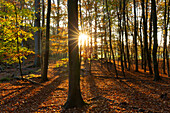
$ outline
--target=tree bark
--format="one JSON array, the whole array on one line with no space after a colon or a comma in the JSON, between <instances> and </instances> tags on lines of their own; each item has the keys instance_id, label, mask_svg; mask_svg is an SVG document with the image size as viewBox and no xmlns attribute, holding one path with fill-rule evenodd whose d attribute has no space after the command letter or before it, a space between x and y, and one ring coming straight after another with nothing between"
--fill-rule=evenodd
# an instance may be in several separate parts
<instances>
[{"instance_id":1,"label":"tree bark","mask_svg":"<svg viewBox=\"0 0 170 113\"><path fill-rule=\"evenodd\" d=\"M135 71L138 72L138 57L137 44L137 30L136 17L136 4L135 0L133 0L134 8L134 38L135 48L134 46L135 50L135 67L136 65Z\"/></svg>"},{"instance_id":2,"label":"tree bark","mask_svg":"<svg viewBox=\"0 0 170 113\"><path fill-rule=\"evenodd\" d=\"M153 47L153 51L152 55L153 53L153 58L154 72L154 80L157 81L161 79L161 77L159 75L158 65L157 58L157 49L158 45L157 40L157 20L156 5L155 0L151 0L152 13L153 15L152 14L153 18L152 16L153 20L153 32L154 42Z\"/></svg>"},{"instance_id":3,"label":"tree bark","mask_svg":"<svg viewBox=\"0 0 170 113\"><path fill-rule=\"evenodd\" d=\"M35 58L34 65L38 67L40 66L40 0L35 0L35 18L36 16L35 20L34 27L38 27L38 31L36 31L34 35L35 47Z\"/></svg>"},{"instance_id":4,"label":"tree bark","mask_svg":"<svg viewBox=\"0 0 170 113\"><path fill-rule=\"evenodd\" d=\"M60 0L57 0L57 34L59 34L59 28L60 16L60 11L59 13L60 9Z\"/></svg>"},{"instance_id":5,"label":"tree bark","mask_svg":"<svg viewBox=\"0 0 170 113\"><path fill-rule=\"evenodd\" d=\"M166 20L166 9L167 11L166 6L166 0L165 1L165 14L164 18L165 24L165 49L166 53L164 54L166 54L167 68L168 77L170 77L169 64L168 50L167 47L167 37L168 31L167 33L169 22L169 20L170 16L169 18L170 6L170 0L169 0L168 7L168 14L167 23ZM170 39L169 38L169 40L170 40Z\"/></svg>"},{"instance_id":6,"label":"tree bark","mask_svg":"<svg viewBox=\"0 0 170 113\"><path fill-rule=\"evenodd\" d=\"M121 15L123 14L121 13L122 12L122 2L120 1L119 5L118 20L119 20L119 46L120 46L120 52L122 53L120 54L120 59L121 59L121 69L122 69L122 72L124 77L125 76L125 73L124 73L124 66L123 66L123 53L124 53L123 45L125 45L123 44L123 37L122 37L122 40L121 41L122 25L121 24L122 24L121 19L122 18ZM122 36L124 36L122 35Z\"/></svg>"},{"instance_id":7,"label":"tree bark","mask_svg":"<svg viewBox=\"0 0 170 113\"><path fill-rule=\"evenodd\" d=\"M128 64L127 68L128 66L127 70L130 70L130 64L129 53L128 40L128 35L126 25L125 13L126 1L127 0L124 0L123 3L123 14L124 28L125 35L126 45L126 52Z\"/></svg>"},{"instance_id":8,"label":"tree bark","mask_svg":"<svg viewBox=\"0 0 170 113\"><path fill-rule=\"evenodd\" d=\"M66 109L76 107L81 107L86 104L85 103L82 98L80 88L80 65L79 60L78 43L78 34L80 33L77 33L78 29L78 0L68 0L68 36L69 54L69 89L67 101L64 106Z\"/></svg>"},{"instance_id":9,"label":"tree bark","mask_svg":"<svg viewBox=\"0 0 170 113\"><path fill-rule=\"evenodd\" d=\"M43 63L44 65L43 60L43 56L44 58L43 54L44 56L43 43L43 30L41 30L41 40L39 41L41 41L40 45L41 49L41 60L40 58L41 62L41 75L43 75ZM44 29L45 19L45 5L44 0L42 0L42 26Z\"/></svg>"},{"instance_id":10,"label":"tree bark","mask_svg":"<svg viewBox=\"0 0 170 113\"><path fill-rule=\"evenodd\" d=\"M95 7L95 10L94 8L95 12L95 29L93 30L95 30L94 43L95 47L94 52L94 56L97 60L97 51L98 53L97 48L97 0L95 0L95 5L94 3Z\"/></svg>"},{"instance_id":11,"label":"tree bark","mask_svg":"<svg viewBox=\"0 0 170 113\"><path fill-rule=\"evenodd\" d=\"M145 11L144 4L144 0L142 0L142 4L141 2L142 8L142 14L143 22L144 30L143 28L144 34L144 43L145 57L145 61L147 58L148 63L147 61L148 65L150 74L154 74L153 73L151 65L151 57L148 51L148 46L147 33L147 17L148 19L147 12L147 8L148 4L147 6L148 2L147 4L148 0L146 2L146 12ZM146 72L146 67L145 70ZM146 14L146 17L145 15Z\"/></svg>"},{"instance_id":12,"label":"tree bark","mask_svg":"<svg viewBox=\"0 0 170 113\"><path fill-rule=\"evenodd\" d=\"M112 54L113 60L114 68L116 75L117 79L118 77L118 75L116 67L115 59L113 50L112 46L111 37L111 27L110 14L108 10L108 7L107 0L106 1L106 8L109 22L109 37L110 45L110 49ZM111 56L111 55L110 54L110 56Z\"/></svg>"},{"instance_id":13,"label":"tree bark","mask_svg":"<svg viewBox=\"0 0 170 113\"><path fill-rule=\"evenodd\" d=\"M140 26L140 43L141 51L141 55L142 59L141 64L142 69L144 69L143 65L144 59L144 58L143 55L144 57L143 50L143 42L142 37L143 39L142 34L142 30L141 32L142 24L142 19L141 17Z\"/></svg>"},{"instance_id":14,"label":"tree bark","mask_svg":"<svg viewBox=\"0 0 170 113\"><path fill-rule=\"evenodd\" d=\"M50 20L51 6L51 0L48 0L48 5L47 14L47 18L46 33L46 38L45 47L45 51L43 63L43 71L42 80L43 82L48 80L47 75L48 69L48 65L49 51L49 45L50 31Z\"/></svg>"}]
</instances>

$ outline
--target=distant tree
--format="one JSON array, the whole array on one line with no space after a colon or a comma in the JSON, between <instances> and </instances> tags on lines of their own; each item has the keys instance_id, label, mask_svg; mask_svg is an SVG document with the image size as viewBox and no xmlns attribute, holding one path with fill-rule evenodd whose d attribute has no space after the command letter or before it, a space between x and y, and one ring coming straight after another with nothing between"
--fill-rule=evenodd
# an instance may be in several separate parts
<instances>
[{"instance_id":1,"label":"distant tree","mask_svg":"<svg viewBox=\"0 0 170 113\"><path fill-rule=\"evenodd\" d=\"M49 51L49 45L50 31L50 19L51 5L51 0L48 0L48 5L47 14L47 18L46 33L46 37L45 46L45 50L43 60L43 71L42 80L43 82L48 80L47 75L48 69L48 65Z\"/></svg>"},{"instance_id":2,"label":"distant tree","mask_svg":"<svg viewBox=\"0 0 170 113\"><path fill-rule=\"evenodd\" d=\"M137 1L133 0L133 3L134 7L133 5L134 13L134 41L135 55L135 64L136 68L135 71L138 72L138 57L137 44L137 28L136 15L136 2Z\"/></svg>"},{"instance_id":3,"label":"distant tree","mask_svg":"<svg viewBox=\"0 0 170 113\"><path fill-rule=\"evenodd\" d=\"M164 19L164 33L163 31L164 35L164 40L163 53L163 72L165 75L165 59L166 57L167 67L168 76L170 76L169 67L169 60L168 56L167 43L167 33L168 35L167 30L169 22L169 10L170 8L168 8L168 18L166 17L167 13L167 5L166 4L167 4L166 0L165 0L165 6ZM170 0L169 1L168 5L170 6Z\"/></svg>"},{"instance_id":4,"label":"distant tree","mask_svg":"<svg viewBox=\"0 0 170 113\"><path fill-rule=\"evenodd\" d=\"M80 88L80 65L79 60L78 43L78 0L68 0L68 37L69 55L69 89L67 101L64 106L66 109L76 107L81 107L86 104L85 103L82 98Z\"/></svg>"},{"instance_id":5,"label":"distant tree","mask_svg":"<svg viewBox=\"0 0 170 113\"><path fill-rule=\"evenodd\" d=\"M34 27L38 27L38 31L36 31L34 35L35 47L35 58L34 65L38 67L40 66L40 28L39 30L40 26L40 0L35 0L35 20Z\"/></svg>"},{"instance_id":6,"label":"distant tree","mask_svg":"<svg viewBox=\"0 0 170 113\"><path fill-rule=\"evenodd\" d=\"M154 80L157 81L161 79L161 77L159 75L158 65L157 58L157 49L158 45L157 40L157 20L156 5L155 0L151 0L151 4L152 10L151 9L153 16L152 14L153 18L152 16L153 20L153 34L154 42L153 47L153 51L152 55L153 53L153 58L154 72Z\"/></svg>"},{"instance_id":7,"label":"distant tree","mask_svg":"<svg viewBox=\"0 0 170 113\"><path fill-rule=\"evenodd\" d=\"M60 16L60 0L57 0L57 34L59 34L59 28Z\"/></svg>"},{"instance_id":8,"label":"distant tree","mask_svg":"<svg viewBox=\"0 0 170 113\"><path fill-rule=\"evenodd\" d=\"M125 35L126 47L126 52L128 65L128 70L130 70L130 65L129 52L128 40L128 36L126 24L126 20L125 16L126 18L125 12L126 14L125 10L126 12L126 0L123 0L123 23Z\"/></svg>"},{"instance_id":9,"label":"distant tree","mask_svg":"<svg viewBox=\"0 0 170 113\"><path fill-rule=\"evenodd\" d=\"M106 9L108 17L109 23L109 36L110 48L111 53L110 56L111 59L111 55L112 53L113 60L114 68L116 75L117 79L118 77L118 73L117 72L115 60L114 54L112 46L112 43L111 36L112 38L111 33L111 26L110 13L108 10L108 4L107 0L106 1Z\"/></svg>"},{"instance_id":10,"label":"distant tree","mask_svg":"<svg viewBox=\"0 0 170 113\"><path fill-rule=\"evenodd\" d=\"M43 75L43 52L44 54L43 47L43 31L45 30L42 29L41 32L41 37L40 41L41 41L40 45L41 51L41 60L40 58L41 62L41 75ZM44 0L42 0L42 28L43 28L44 28L45 20L45 5Z\"/></svg>"},{"instance_id":11,"label":"distant tree","mask_svg":"<svg viewBox=\"0 0 170 113\"><path fill-rule=\"evenodd\" d=\"M97 2L98 4L97 0L95 0L94 9L95 7L94 12L95 10L95 26L94 31L95 29L94 38L94 46L95 44L94 53L94 57L97 58L97 52L98 54L97 49Z\"/></svg>"},{"instance_id":12,"label":"distant tree","mask_svg":"<svg viewBox=\"0 0 170 113\"><path fill-rule=\"evenodd\" d=\"M143 55L144 52L143 47L143 43L142 30L142 17L140 23L140 29L139 27L140 33L140 41L141 55L142 59L141 64L142 69L144 69L143 64L144 60L143 56L144 58L144 53Z\"/></svg>"},{"instance_id":13,"label":"distant tree","mask_svg":"<svg viewBox=\"0 0 170 113\"><path fill-rule=\"evenodd\" d=\"M149 70L150 74L154 74L153 73L151 65L151 56L148 51L148 45L147 30L147 23L148 15L147 17L148 12L147 14L148 4L148 0L146 2L146 11L145 13L145 9L144 5L145 7L144 2L145 4L144 0L142 0L141 4L142 6L142 12L143 24L144 30L143 28L144 36L144 45L145 59L145 66L146 64L146 60L147 58ZM146 65L145 67L145 72L146 70ZM145 15L146 13L146 17Z\"/></svg>"},{"instance_id":14,"label":"distant tree","mask_svg":"<svg viewBox=\"0 0 170 113\"><path fill-rule=\"evenodd\" d=\"M119 31L118 29L119 33L119 40L118 45L119 43L120 54L121 66L122 72L125 77L123 62L123 55L124 51L123 47L124 49L123 44L123 40L122 42L123 38L121 34L122 32L122 1L119 1L119 12L117 8L118 16L118 22L119 26L118 24L119 28Z\"/></svg>"}]
</instances>

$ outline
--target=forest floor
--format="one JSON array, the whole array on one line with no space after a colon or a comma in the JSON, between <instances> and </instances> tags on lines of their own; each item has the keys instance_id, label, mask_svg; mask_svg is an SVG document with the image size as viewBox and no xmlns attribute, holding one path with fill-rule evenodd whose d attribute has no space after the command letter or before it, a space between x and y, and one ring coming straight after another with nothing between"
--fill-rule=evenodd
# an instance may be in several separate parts
<instances>
[{"instance_id":1,"label":"forest floor","mask_svg":"<svg viewBox=\"0 0 170 113\"><path fill-rule=\"evenodd\" d=\"M115 77L115 73L107 70L104 65L102 68L100 64L97 60L92 62L92 67L91 76L88 71L87 73L82 70L80 80L81 89L83 100L89 104L81 108L75 108L66 110L62 107L67 100L68 90L68 68L64 63L64 66L61 61L50 63L48 75L49 81L45 82L40 85L31 84L30 82L20 80L12 79L8 81L1 81L0 86L0 112L20 112L24 113L35 112L52 112L81 113L81 112L85 113L89 112L100 113L106 113L111 112L115 113L118 112L133 113L137 112L152 113L170 113L170 78L166 77L167 75L161 74L162 78L162 81L153 81L153 76L140 70L137 73L133 70L129 71L125 71L125 77L123 77L120 66L118 68L119 77L117 80ZM29 74L28 78L40 83L40 71L36 68L30 68L29 72L26 67L24 72ZM1 79L3 75L8 74L7 72L0 72ZM14 70L8 72L11 73L16 71Z\"/></svg>"}]
</instances>

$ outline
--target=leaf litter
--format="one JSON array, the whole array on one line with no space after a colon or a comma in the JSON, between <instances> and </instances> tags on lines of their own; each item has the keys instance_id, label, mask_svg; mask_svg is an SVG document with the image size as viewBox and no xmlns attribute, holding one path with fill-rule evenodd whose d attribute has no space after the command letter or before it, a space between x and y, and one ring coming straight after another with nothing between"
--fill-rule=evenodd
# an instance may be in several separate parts
<instances>
[{"instance_id":1,"label":"leaf litter","mask_svg":"<svg viewBox=\"0 0 170 113\"><path fill-rule=\"evenodd\" d=\"M19 80L11 80L7 82L0 83L0 111L3 112L53 112L80 113L80 112L84 113L93 112L98 113L119 112L141 112L156 113L154 112L163 113L169 113L170 109L170 79L163 74L162 81L157 82L153 81L153 77L147 73L140 72L140 73L132 71L125 71L125 79L121 73L120 67L118 70L119 74L119 78L117 80L114 73L107 70L104 66L100 68L100 63L97 61L93 61L92 66L92 74L87 73L80 77L81 90L83 99L88 105L81 108L74 108L66 110L62 107L67 100L68 90L68 66L56 67L56 63L51 63L49 67L48 78L50 79L45 83L41 83L43 85L33 85L28 82ZM31 78L38 82L40 82L40 78Z\"/></svg>"}]
</instances>

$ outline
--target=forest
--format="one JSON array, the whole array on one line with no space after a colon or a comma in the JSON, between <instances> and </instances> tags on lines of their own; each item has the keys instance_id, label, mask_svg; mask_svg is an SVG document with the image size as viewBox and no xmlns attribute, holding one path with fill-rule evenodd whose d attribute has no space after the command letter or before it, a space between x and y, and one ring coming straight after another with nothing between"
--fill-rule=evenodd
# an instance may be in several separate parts
<instances>
[{"instance_id":1,"label":"forest","mask_svg":"<svg viewBox=\"0 0 170 113\"><path fill-rule=\"evenodd\" d=\"M36 112L87 113L165 113L170 113L170 20L170 0L0 0L0 112L4 113L23 112L29 113Z\"/></svg>"}]
</instances>

